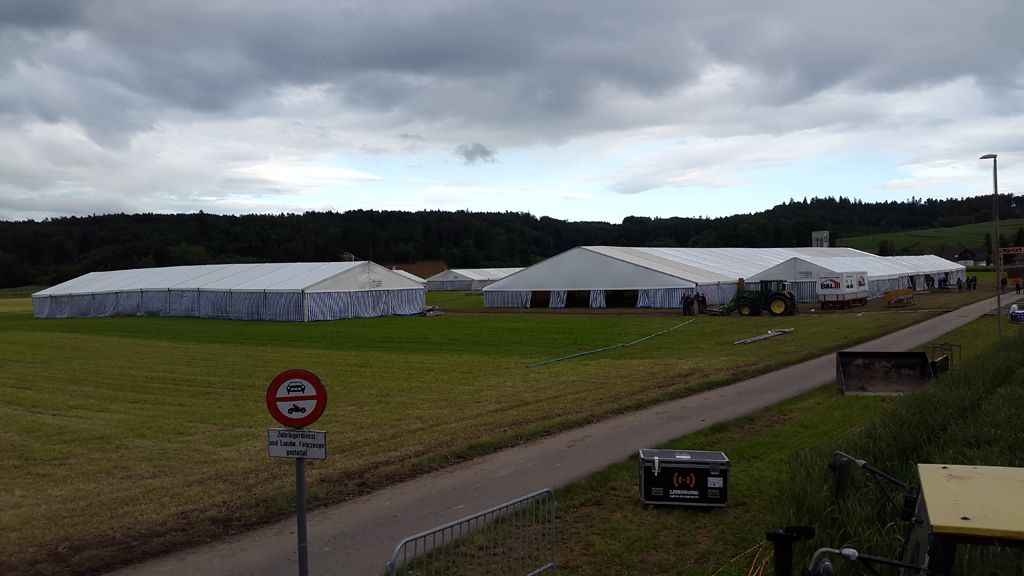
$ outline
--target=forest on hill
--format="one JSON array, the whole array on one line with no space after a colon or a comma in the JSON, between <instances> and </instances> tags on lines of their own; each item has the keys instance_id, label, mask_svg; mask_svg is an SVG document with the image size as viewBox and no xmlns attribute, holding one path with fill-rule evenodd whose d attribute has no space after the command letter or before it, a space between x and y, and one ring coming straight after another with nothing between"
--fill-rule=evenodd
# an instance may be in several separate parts
<instances>
[{"instance_id":1,"label":"forest on hill","mask_svg":"<svg viewBox=\"0 0 1024 576\"><path fill-rule=\"evenodd\" d=\"M716 218L663 217L626 217L621 223L573 222L515 212L491 213L428 211L412 212L384 211L314 212L272 215L154 214L117 214L54 218L41 221L0 221L0 288L27 285L50 285L92 271L161 266L253 262L330 261L342 259L345 253L387 265L442 259L450 267L499 267L526 266L579 245L690 247L785 247L810 245L812 230L829 230L834 245L841 245L844 237L927 228L944 228L992 220L991 196L943 200L916 199L900 202L866 203L841 197L792 200L764 212ZM1024 197L1002 195L999 209L1001 218L1024 217Z\"/></svg>"}]
</instances>

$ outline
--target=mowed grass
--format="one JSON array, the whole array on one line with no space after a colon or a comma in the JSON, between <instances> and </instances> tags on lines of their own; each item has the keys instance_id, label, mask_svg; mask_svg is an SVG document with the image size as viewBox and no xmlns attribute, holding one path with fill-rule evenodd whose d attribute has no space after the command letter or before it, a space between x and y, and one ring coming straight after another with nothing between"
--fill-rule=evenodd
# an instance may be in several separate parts
<instances>
[{"instance_id":1,"label":"mowed grass","mask_svg":"<svg viewBox=\"0 0 1024 576\"><path fill-rule=\"evenodd\" d=\"M277 426L264 407L265 388L277 373L296 366L316 372L328 386L330 400L324 416L311 428L328 431L328 460L309 465L310 498L314 506L340 501L461 459L606 416L763 372L850 345L929 317L930 312L805 315L788 318L694 318L675 315L467 314L295 324L221 321L179 318L118 318L34 320L29 299L0 299L0 387L6 400L0 408L3 474L0 483L0 573L92 573L178 547L224 536L290 514L294 487L292 462L267 457L266 428ZM638 339L674 327L671 331L634 345L533 369L527 364ZM733 342L772 328L796 328L794 333L749 346L733 346Z\"/></svg>"},{"instance_id":2,"label":"mowed grass","mask_svg":"<svg viewBox=\"0 0 1024 576\"><path fill-rule=\"evenodd\" d=\"M771 547L763 544L765 532L773 529L772 520L781 514L779 495L794 454L810 448L837 445L878 416L892 399L878 396L842 397L829 385L739 420L715 425L706 430L674 440L663 447L671 449L723 451L730 460L728 507L709 509L642 505L638 484L638 456L558 491L558 543L559 573L574 575L651 575L707 576L721 569L722 575L746 575L768 558Z\"/></svg>"},{"instance_id":3,"label":"mowed grass","mask_svg":"<svg viewBox=\"0 0 1024 576\"><path fill-rule=\"evenodd\" d=\"M1016 413L1024 379L1020 370L1022 334L1018 325L1004 326L1004 339L998 343L992 318L971 322L935 341L955 344L951 374L921 392L900 398L875 396L843 396L829 385L749 416L673 440L661 447L685 450L722 450L730 459L728 507L710 510L675 507L647 507L642 504L638 486L637 456L557 491L559 572L572 575L748 575L771 563L772 545L763 541L767 531L795 524L813 524L821 534L813 544L800 544L793 563L794 574L805 568L816 547L856 545L862 552L898 558L903 534L881 496L865 478L854 478L859 494L841 503L833 497L834 480L826 465L834 450L848 450L915 485L915 462L932 462L1019 466L1022 426ZM983 546L969 549L961 547L957 574L1021 574L1020 552L995 551ZM847 574L853 567L837 562Z\"/></svg>"}]
</instances>

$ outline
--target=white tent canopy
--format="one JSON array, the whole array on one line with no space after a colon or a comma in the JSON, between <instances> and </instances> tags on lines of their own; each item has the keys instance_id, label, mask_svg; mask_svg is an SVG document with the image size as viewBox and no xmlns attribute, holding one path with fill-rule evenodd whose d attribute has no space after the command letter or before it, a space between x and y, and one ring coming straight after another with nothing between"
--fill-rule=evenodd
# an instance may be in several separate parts
<instances>
[{"instance_id":1,"label":"white tent canopy","mask_svg":"<svg viewBox=\"0 0 1024 576\"><path fill-rule=\"evenodd\" d=\"M426 280L421 277L404 270L398 269L392 269L392 273L393 272L413 281L422 286L426 286Z\"/></svg>"},{"instance_id":2,"label":"white tent canopy","mask_svg":"<svg viewBox=\"0 0 1024 576\"><path fill-rule=\"evenodd\" d=\"M884 290L906 287L906 275L897 264L882 262L880 257L869 255L855 257L808 257L794 258L752 276L750 280L766 280L773 279L784 280L790 283L792 289L800 302L813 302L818 300L816 285L818 278L846 273L866 273L868 278L868 290L873 297L880 296Z\"/></svg>"},{"instance_id":3,"label":"white tent canopy","mask_svg":"<svg viewBox=\"0 0 1024 576\"><path fill-rule=\"evenodd\" d=\"M749 281L774 280L782 280L787 281L799 302L813 302L818 300L817 285L819 278L830 276L834 277L849 272L863 272L852 267L862 259L850 257L794 257L751 276Z\"/></svg>"},{"instance_id":4,"label":"white tent canopy","mask_svg":"<svg viewBox=\"0 0 1024 576\"><path fill-rule=\"evenodd\" d=\"M522 268L481 268L477 269L448 269L427 278L426 283L427 289L431 291L478 291L510 275L522 270Z\"/></svg>"},{"instance_id":5,"label":"white tent canopy","mask_svg":"<svg viewBox=\"0 0 1024 576\"><path fill-rule=\"evenodd\" d=\"M609 247L585 247L626 261L661 265L665 271L678 277L691 279L697 284L706 284L722 282L736 282L738 278L748 279L759 272L792 258L833 257L861 257L869 254L849 248L635 248Z\"/></svg>"},{"instance_id":6,"label":"white tent canopy","mask_svg":"<svg viewBox=\"0 0 1024 576\"><path fill-rule=\"evenodd\" d=\"M484 289L485 305L489 307L529 307L534 293L550 292L549 307L563 307L573 292L589 292L589 306L603 308L611 291L635 291L637 307L679 307L686 296L700 292L706 295L710 304L722 304L733 298L739 277L751 282L762 280L785 280L798 284L798 297L805 302L817 299L813 284L819 276L847 272L868 272L872 295L879 297L884 290L909 286L912 273L908 262L877 256L850 248L654 248L587 246L569 250L508 277ZM936 257L927 257L934 274L963 274L963 266Z\"/></svg>"},{"instance_id":7,"label":"white tent canopy","mask_svg":"<svg viewBox=\"0 0 1024 576\"><path fill-rule=\"evenodd\" d=\"M955 263L935 255L920 255L918 256L901 256L887 257L886 260L891 260L901 265L912 280L913 287L920 290L939 284L940 280L945 279L952 285L956 284L957 280L966 281L966 267L959 263Z\"/></svg>"},{"instance_id":8,"label":"white tent canopy","mask_svg":"<svg viewBox=\"0 0 1024 576\"><path fill-rule=\"evenodd\" d=\"M189 316L194 317L264 320L305 321L420 313L425 307L425 291L422 285L372 262L322 262L314 263L229 264L138 269L90 273L33 294L33 304L36 318L91 317L117 315Z\"/></svg>"},{"instance_id":9,"label":"white tent canopy","mask_svg":"<svg viewBox=\"0 0 1024 576\"><path fill-rule=\"evenodd\" d=\"M808 286L820 276L848 272L867 272L871 297L879 297L887 290L917 287L921 290L930 285L936 285L944 278L954 285L957 279L965 279L966 270L964 266L933 255L917 256L882 257L867 254L859 257L817 257L795 258L752 276L751 280L783 279L797 284L796 290L802 301L814 301L813 297L808 299Z\"/></svg>"}]
</instances>

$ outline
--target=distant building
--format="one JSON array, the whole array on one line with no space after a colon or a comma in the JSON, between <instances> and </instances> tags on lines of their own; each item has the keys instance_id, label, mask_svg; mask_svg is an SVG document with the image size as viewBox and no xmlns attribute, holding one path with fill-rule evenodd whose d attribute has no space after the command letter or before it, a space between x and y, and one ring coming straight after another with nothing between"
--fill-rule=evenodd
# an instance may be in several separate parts
<instances>
[{"instance_id":1,"label":"distant building","mask_svg":"<svg viewBox=\"0 0 1024 576\"><path fill-rule=\"evenodd\" d=\"M969 248L962 245L955 249L949 250L942 256L948 260L955 262L964 266L983 266L988 264L985 254L985 248ZM980 253L981 257L978 256Z\"/></svg>"},{"instance_id":2,"label":"distant building","mask_svg":"<svg viewBox=\"0 0 1024 576\"><path fill-rule=\"evenodd\" d=\"M811 247L830 247L829 231L825 230L826 231L812 231L812 242Z\"/></svg>"}]
</instances>

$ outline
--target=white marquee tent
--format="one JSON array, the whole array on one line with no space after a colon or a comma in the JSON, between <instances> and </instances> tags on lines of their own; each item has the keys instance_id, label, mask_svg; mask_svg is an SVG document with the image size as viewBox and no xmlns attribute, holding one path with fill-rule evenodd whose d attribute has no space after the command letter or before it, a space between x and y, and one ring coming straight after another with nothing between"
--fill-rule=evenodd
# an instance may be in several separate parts
<instances>
[{"instance_id":1,"label":"white marquee tent","mask_svg":"<svg viewBox=\"0 0 1024 576\"><path fill-rule=\"evenodd\" d=\"M821 276L839 274L845 272L866 272L868 277L868 288L871 298L881 297L888 290L911 288L923 289L938 285L941 279L947 279L952 286L959 279L966 280L966 269L963 265L949 261L937 256L914 256L882 257L866 254L855 257L824 257L814 256L791 259L751 276L750 281L780 279L792 282L799 301L812 302L816 300L815 282Z\"/></svg>"},{"instance_id":2,"label":"white marquee tent","mask_svg":"<svg viewBox=\"0 0 1024 576\"><path fill-rule=\"evenodd\" d=\"M432 291L478 291L510 275L522 270L522 268L484 268L482 269L449 269L427 278L427 290Z\"/></svg>"},{"instance_id":3,"label":"white marquee tent","mask_svg":"<svg viewBox=\"0 0 1024 576\"><path fill-rule=\"evenodd\" d=\"M929 268L928 274L949 274L952 281L964 272L963 266L935 257L928 257L928 266L922 259L915 268L907 261L881 257L849 248L651 248L588 246L571 249L484 288L485 307L526 307L542 305L559 308L571 301L594 308L604 308L610 300L633 302L640 308L679 308L684 296L700 292L707 296L709 304L718 305L728 302L735 294L739 277L751 282L773 279L794 282L799 300L809 302L817 299L813 284L819 275L853 271L867 271L872 296L879 296L886 290L908 286L910 277L923 267Z\"/></svg>"},{"instance_id":4,"label":"white marquee tent","mask_svg":"<svg viewBox=\"0 0 1024 576\"><path fill-rule=\"evenodd\" d=\"M193 317L255 320L302 321L331 320L345 318L416 314L425 309L425 290L423 286L372 262L323 262L315 263L228 264L139 269L89 273L33 294L34 316L40 318L95 317L117 315L182 316Z\"/></svg>"}]
</instances>

